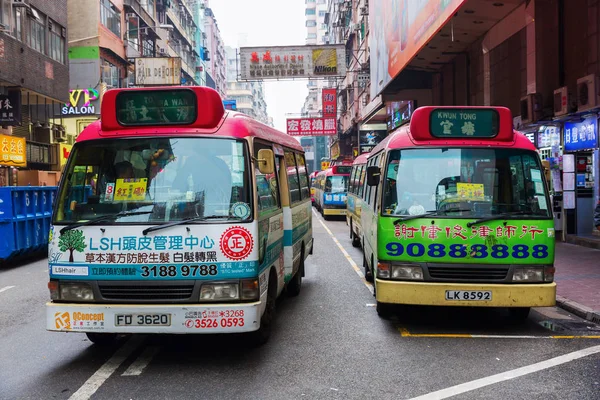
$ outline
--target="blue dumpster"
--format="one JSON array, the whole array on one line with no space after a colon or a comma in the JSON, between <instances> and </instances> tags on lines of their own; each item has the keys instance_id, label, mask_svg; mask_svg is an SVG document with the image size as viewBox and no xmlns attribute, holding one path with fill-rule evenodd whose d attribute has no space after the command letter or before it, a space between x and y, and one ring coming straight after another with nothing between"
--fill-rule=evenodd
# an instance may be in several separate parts
<instances>
[{"instance_id":1,"label":"blue dumpster","mask_svg":"<svg viewBox=\"0 0 600 400\"><path fill-rule=\"evenodd\" d=\"M47 250L49 229L51 224L52 209L58 187L50 186L39 187L27 186L25 187L0 187L0 262L9 261L19 257L33 255Z\"/></svg>"}]
</instances>

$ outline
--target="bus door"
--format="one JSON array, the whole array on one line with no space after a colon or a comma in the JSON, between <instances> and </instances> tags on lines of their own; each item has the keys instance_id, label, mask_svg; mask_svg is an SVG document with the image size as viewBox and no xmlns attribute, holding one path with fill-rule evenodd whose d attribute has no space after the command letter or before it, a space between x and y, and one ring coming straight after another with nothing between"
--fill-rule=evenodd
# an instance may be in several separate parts
<instances>
[{"instance_id":1,"label":"bus door","mask_svg":"<svg viewBox=\"0 0 600 400\"><path fill-rule=\"evenodd\" d=\"M257 164L255 168L257 199L257 208L258 231L259 239L258 243L259 263L259 281L261 294L268 289L268 272L271 266L275 266L278 277L278 288L283 288L284 284L283 239L284 234L282 204L281 200L280 187L277 176L280 163L278 157L275 155L275 171L271 174L264 175L259 170ZM254 157L258 159L258 154L261 149L272 149L272 145L256 142L254 144Z\"/></svg>"}]
</instances>

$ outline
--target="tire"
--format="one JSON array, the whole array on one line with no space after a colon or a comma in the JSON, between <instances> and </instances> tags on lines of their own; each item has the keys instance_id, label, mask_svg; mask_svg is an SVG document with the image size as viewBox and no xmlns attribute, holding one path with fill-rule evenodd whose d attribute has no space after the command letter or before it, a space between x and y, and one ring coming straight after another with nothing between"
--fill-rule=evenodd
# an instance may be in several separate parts
<instances>
[{"instance_id":1,"label":"tire","mask_svg":"<svg viewBox=\"0 0 600 400\"><path fill-rule=\"evenodd\" d=\"M361 246L361 242L359 237L353 232L352 233L352 246L356 248L360 248Z\"/></svg>"},{"instance_id":2,"label":"tire","mask_svg":"<svg viewBox=\"0 0 600 400\"><path fill-rule=\"evenodd\" d=\"M509 313L509 317L511 321L517 323L521 323L527 320L530 312L530 307L520 307L512 308L512 307L508 309Z\"/></svg>"},{"instance_id":3,"label":"tire","mask_svg":"<svg viewBox=\"0 0 600 400\"><path fill-rule=\"evenodd\" d=\"M393 313L392 305L390 304L383 303L377 302L376 305L376 310L380 318L389 318Z\"/></svg>"},{"instance_id":4,"label":"tire","mask_svg":"<svg viewBox=\"0 0 600 400\"><path fill-rule=\"evenodd\" d=\"M288 284L287 289L287 294L291 297L295 297L299 295L301 290L303 271L304 273L304 247L301 252L301 259L299 267L295 274L292 278Z\"/></svg>"},{"instance_id":5,"label":"tire","mask_svg":"<svg viewBox=\"0 0 600 400\"><path fill-rule=\"evenodd\" d=\"M366 258L363 254L363 264L365 279L368 282L372 283L374 282L374 278L372 273L370 269L366 260Z\"/></svg>"},{"instance_id":6,"label":"tire","mask_svg":"<svg viewBox=\"0 0 600 400\"><path fill-rule=\"evenodd\" d=\"M95 345L100 346L110 346L114 344L117 339L117 333L91 333L87 332L86 335L88 339Z\"/></svg>"},{"instance_id":7,"label":"tire","mask_svg":"<svg viewBox=\"0 0 600 400\"><path fill-rule=\"evenodd\" d=\"M259 346L266 344L270 337L272 329L272 324L275 317L277 294L277 277L273 270L271 270L269 280L269 285L267 293L267 302L265 310L261 317L259 330L249 333L249 338L252 345Z\"/></svg>"}]
</instances>

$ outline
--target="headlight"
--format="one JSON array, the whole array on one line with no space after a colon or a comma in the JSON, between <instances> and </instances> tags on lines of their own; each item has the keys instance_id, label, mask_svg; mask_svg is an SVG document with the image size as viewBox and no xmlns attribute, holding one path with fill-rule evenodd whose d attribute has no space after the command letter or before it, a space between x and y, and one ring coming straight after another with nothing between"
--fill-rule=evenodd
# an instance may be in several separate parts
<instances>
[{"instance_id":1,"label":"headlight","mask_svg":"<svg viewBox=\"0 0 600 400\"><path fill-rule=\"evenodd\" d=\"M94 296L93 291L90 285L83 283L59 283L59 296L60 300L71 301L94 301Z\"/></svg>"},{"instance_id":2,"label":"headlight","mask_svg":"<svg viewBox=\"0 0 600 400\"><path fill-rule=\"evenodd\" d=\"M202 285L200 295L200 301L228 301L235 300L239 299L239 282L233 282L231 283L206 283Z\"/></svg>"},{"instance_id":3,"label":"headlight","mask_svg":"<svg viewBox=\"0 0 600 400\"><path fill-rule=\"evenodd\" d=\"M520 267L515 269L513 275L513 282L544 282L544 274L543 267Z\"/></svg>"},{"instance_id":4,"label":"headlight","mask_svg":"<svg viewBox=\"0 0 600 400\"><path fill-rule=\"evenodd\" d=\"M403 280L423 280L423 272L421 266L405 265L392 265L392 279Z\"/></svg>"}]
</instances>

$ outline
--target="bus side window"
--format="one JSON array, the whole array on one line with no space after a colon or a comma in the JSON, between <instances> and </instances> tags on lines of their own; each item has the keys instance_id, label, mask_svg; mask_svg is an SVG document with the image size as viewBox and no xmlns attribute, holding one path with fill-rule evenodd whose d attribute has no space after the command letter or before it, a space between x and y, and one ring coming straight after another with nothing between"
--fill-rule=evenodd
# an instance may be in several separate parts
<instances>
[{"instance_id":1,"label":"bus side window","mask_svg":"<svg viewBox=\"0 0 600 400\"><path fill-rule=\"evenodd\" d=\"M348 193L353 193L354 191L354 179L356 172L356 166L352 166L350 174L349 179Z\"/></svg>"},{"instance_id":2,"label":"bus side window","mask_svg":"<svg viewBox=\"0 0 600 400\"><path fill-rule=\"evenodd\" d=\"M369 192L369 203L371 208L375 211L376 205L377 190L378 186L371 186ZM376 165L375 166L379 165L379 162L381 155L379 155L374 158L372 165Z\"/></svg>"},{"instance_id":3,"label":"bus side window","mask_svg":"<svg viewBox=\"0 0 600 400\"><path fill-rule=\"evenodd\" d=\"M299 179L301 191L301 196L302 200L310 198L310 191L304 155L296 153L296 160L297 162Z\"/></svg>"},{"instance_id":4,"label":"bus side window","mask_svg":"<svg viewBox=\"0 0 600 400\"><path fill-rule=\"evenodd\" d=\"M299 181L294 153L290 151L285 151L285 160L287 171L288 183L290 195L290 203L293 204L301 200L300 186Z\"/></svg>"},{"instance_id":5,"label":"bus side window","mask_svg":"<svg viewBox=\"0 0 600 400\"><path fill-rule=\"evenodd\" d=\"M362 164L360 168L359 176L358 189L357 195L362 198L363 196L365 182L366 170L366 164Z\"/></svg>"},{"instance_id":6,"label":"bus side window","mask_svg":"<svg viewBox=\"0 0 600 400\"><path fill-rule=\"evenodd\" d=\"M276 170L273 174L264 175L259 171L258 166L255 166L255 170L257 189L258 208L261 215L267 212L272 211L280 207L279 191L277 179L277 174ZM254 156L258 158L258 151L262 149L269 149L272 147L259 143L255 143L254 150Z\"/></svg>"}]
</instances>

